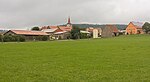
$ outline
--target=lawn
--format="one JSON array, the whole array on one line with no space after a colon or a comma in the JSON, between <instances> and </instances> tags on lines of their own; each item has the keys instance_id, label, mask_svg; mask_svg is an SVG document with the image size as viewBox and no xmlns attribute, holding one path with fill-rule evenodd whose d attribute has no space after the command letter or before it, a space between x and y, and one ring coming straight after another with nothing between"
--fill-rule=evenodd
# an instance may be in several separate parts
<instances>
[{"instance_id":1,"label":"lawn","mask_svg":"<svg viewBox=\"0 0 150 82\"><path fill-rule=\"evenodd\" d=\"M96 39L85 40L69 41L59 41L39 42L14 43L0 43L0 82L150 82L150 35L132 35L130 36L122 36L114 38Z\"/></svg>"}]
</instances>

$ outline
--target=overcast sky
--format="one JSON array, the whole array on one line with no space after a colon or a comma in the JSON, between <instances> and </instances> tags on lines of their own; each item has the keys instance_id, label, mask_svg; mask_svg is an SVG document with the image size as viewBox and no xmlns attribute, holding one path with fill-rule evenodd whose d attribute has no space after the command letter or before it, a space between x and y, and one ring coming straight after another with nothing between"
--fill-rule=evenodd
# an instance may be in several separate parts
<instances>
[{"instance_id":1,"label":"overcast sky","mask_svg":"<svg viewBox=\"0 0 150 82\"><path fill-rule=\"evenodd\" d=\"M12 28L20 29L24 28L25 29L34 26L54 25L65 24L67 21L68 16L71 16L71 19L72 23L96 23L100 24L113 23L126 24L130 22L131 21L150 21L150 1L148 0L0 0L0 27L3 27L11 29Z\"/></svg>"}]
</instances>

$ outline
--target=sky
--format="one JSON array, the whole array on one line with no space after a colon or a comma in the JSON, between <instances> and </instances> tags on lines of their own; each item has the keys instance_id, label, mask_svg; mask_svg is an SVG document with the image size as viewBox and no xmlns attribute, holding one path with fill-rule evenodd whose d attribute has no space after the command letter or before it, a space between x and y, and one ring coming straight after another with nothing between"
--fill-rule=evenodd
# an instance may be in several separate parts
<instances>
[{"instance_id":1,"label":"sky","mask_svg":"<svg viewBox=\"0 0 150 82\"><path fill-rule=\"evenodd\" d=\"M0 0L0 28L17 29L27 29L36 26L55 25L66 24L67 20L67 19L70 15L71 19L71 22L75 24L78 23L83 23L102 24L127 24L131 21L140 21L144 22L146 21L150 21L150 5L149 0Z\"/></svg>"}]
</instances>

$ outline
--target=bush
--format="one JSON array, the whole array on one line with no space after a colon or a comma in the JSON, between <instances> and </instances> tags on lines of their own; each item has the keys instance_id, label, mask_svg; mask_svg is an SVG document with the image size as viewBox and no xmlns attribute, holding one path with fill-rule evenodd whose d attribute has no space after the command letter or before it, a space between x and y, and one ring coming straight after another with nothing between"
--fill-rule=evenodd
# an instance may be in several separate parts
<instances>
[{"instance_id":1,"label":"bush","mask_svg":"<svg viewBox=\"0 0 150 82\"><path fill-rule=\"evenodd\" d=\"M4 42L24 42L25 41L25 37L21 36L13 35L5 35L3 38Z\"/></svg>"},{"instance_id":2,"label":"bush","mask_svg":"<svg viewBox=\"0 0 150 82\"><path fill-rule=\"evenodd\" d=\"M42 38L42 41L47 41L49 39L48 36L42 36L41 40Z\"/></svg>"},{"instance_id":3,"label":"bush","mask_svg":"<svg viewBox=\"0 0 150 82\"><path fill-rule=\"evenodd\" d=\"M18 36L18 38L19 40L17 41L21 42L25 42L25 37L23 36Z\"/></svg>"},{"instance_id":4,"label":"bush","mask_svg":"<svg viewBox=\"0 0 150 82\"><path fill-rule=\"evenodd\" d=\"M86 39L90 37L86 34L82 33L81 33L81 39Z\"/></svg>"}]
</instances>

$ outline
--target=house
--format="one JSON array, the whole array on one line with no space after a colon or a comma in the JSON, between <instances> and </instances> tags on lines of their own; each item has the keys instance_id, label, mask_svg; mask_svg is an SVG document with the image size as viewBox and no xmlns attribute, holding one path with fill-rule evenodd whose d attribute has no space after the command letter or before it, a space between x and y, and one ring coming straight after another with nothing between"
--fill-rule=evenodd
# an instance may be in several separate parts
<instances>
[{"instance_id":1,"label":"house","mask_svg":"<svg viewBox=\"0 0 150 82\"><path fill-rule=\"evenodd\" d=\"M61 31L59 32L55 32L54 35L55 39L58 40L70 39L71 37L70 32L66 31Z\"/></svg>"},{"instance_id":2,"label":"house","mask_svg":"<svg viewBox=\"0 0 150 82\"><path fill-rule=\"evenodd\" d=\"M101 37L102 29L100 27L94 28L92 27L88 27L90 28L86 28L86 31L90 32L90 34L94 37L92 38L97 38Z\"/></svg>"},{"instance_id":3,"label":"house","mask_svg":"<svg viewBox=\"0 0 150 82\"><path fill-rule=\"evenodd\" d=\"M69 39L70 37L70 31L73 29L69 27L70 28L63 26L50 26L49 25L50 29L44 29L41 31L48 33L50 35L50 39L57 39L55 40L62 39Z\"/></svg>"},{"instance_id":4,"label":"house","mask_svg":"<svg viewBox=\"0 0 150 82\"><path fill-rule=\"evenodd\" d=\"M17 35L24 36L26 40L30 41L33 40L40 40L42 36L47 36L47 37L50 35L46 33L41 31L35 31L21 30L10 30L5 33L3 34L6 35Z\"/></svg>"},{"instance_id":5,"label":"house","mask_svg":"<svg viewBox=\"0 0 150 82\"><path fill-rule=\"evenodd\" d=\"M128 35L133 34L144 34L144 32L142 28L142 26L145 24L141 22L130 22L126 29L126 33L127 35L130 34Z\"/></svg>"},{"instance_id":6,"label":"house","mask_svg":"<svg viewBox=\"0 0 150 82\"><path fill-rule=\"evenodd\" d=\"M118 36L119 34L118 28L114 25L106 25L106 26L102 28L102 32L101 37L106 38L104 37L109 37Z\"/></svg>"},{"instance_id":7,"label":"house","mask_svg":"<svg viewBox=\"0 0 150 82\"><path fill-rule=\"evenodd\" d=\"M49 36L53 39L69 39L70 37L70 33L72 29L72 24L71 23L70 16L68 19L68 23L66 25L58 26L47 26L41 27L41 31L45 32L51 35Z\"/></svg>"},{"instance_id":8,"label":"house","mask_svg":"<svg viewBox=\"0 0 150 82\"><path fill-rule=\"evenodd\" d=\"M70 16L68 19L68 23L66 25L56 26L45 26L41 27L41 30L50 29L58 28L64 31L71 31L73 27L72 26Z\"/></svg>"},{"instance_id":9,"label":"house","mask_svg":"<svg viewBox=\"0 0 150 82\"><path fill-rule=\"evenodd\" d=\"M46 32L48 35L49 33L50 39L55 39L54 34L54 33L64 31L57 27L55 28L47 29L43 29L42 32Z\"/></svg>"},{"instance_id":10,"label":"house","mask_svg":"<svg viewBox=\"0 0 150 82\"><path fill-rule=\"evenodd\" d=\"M94 28L92 27L88 27L90 28L86 28L86 31L90 32L91 33L92 33Z\"/></svg>"}]
</instances>

